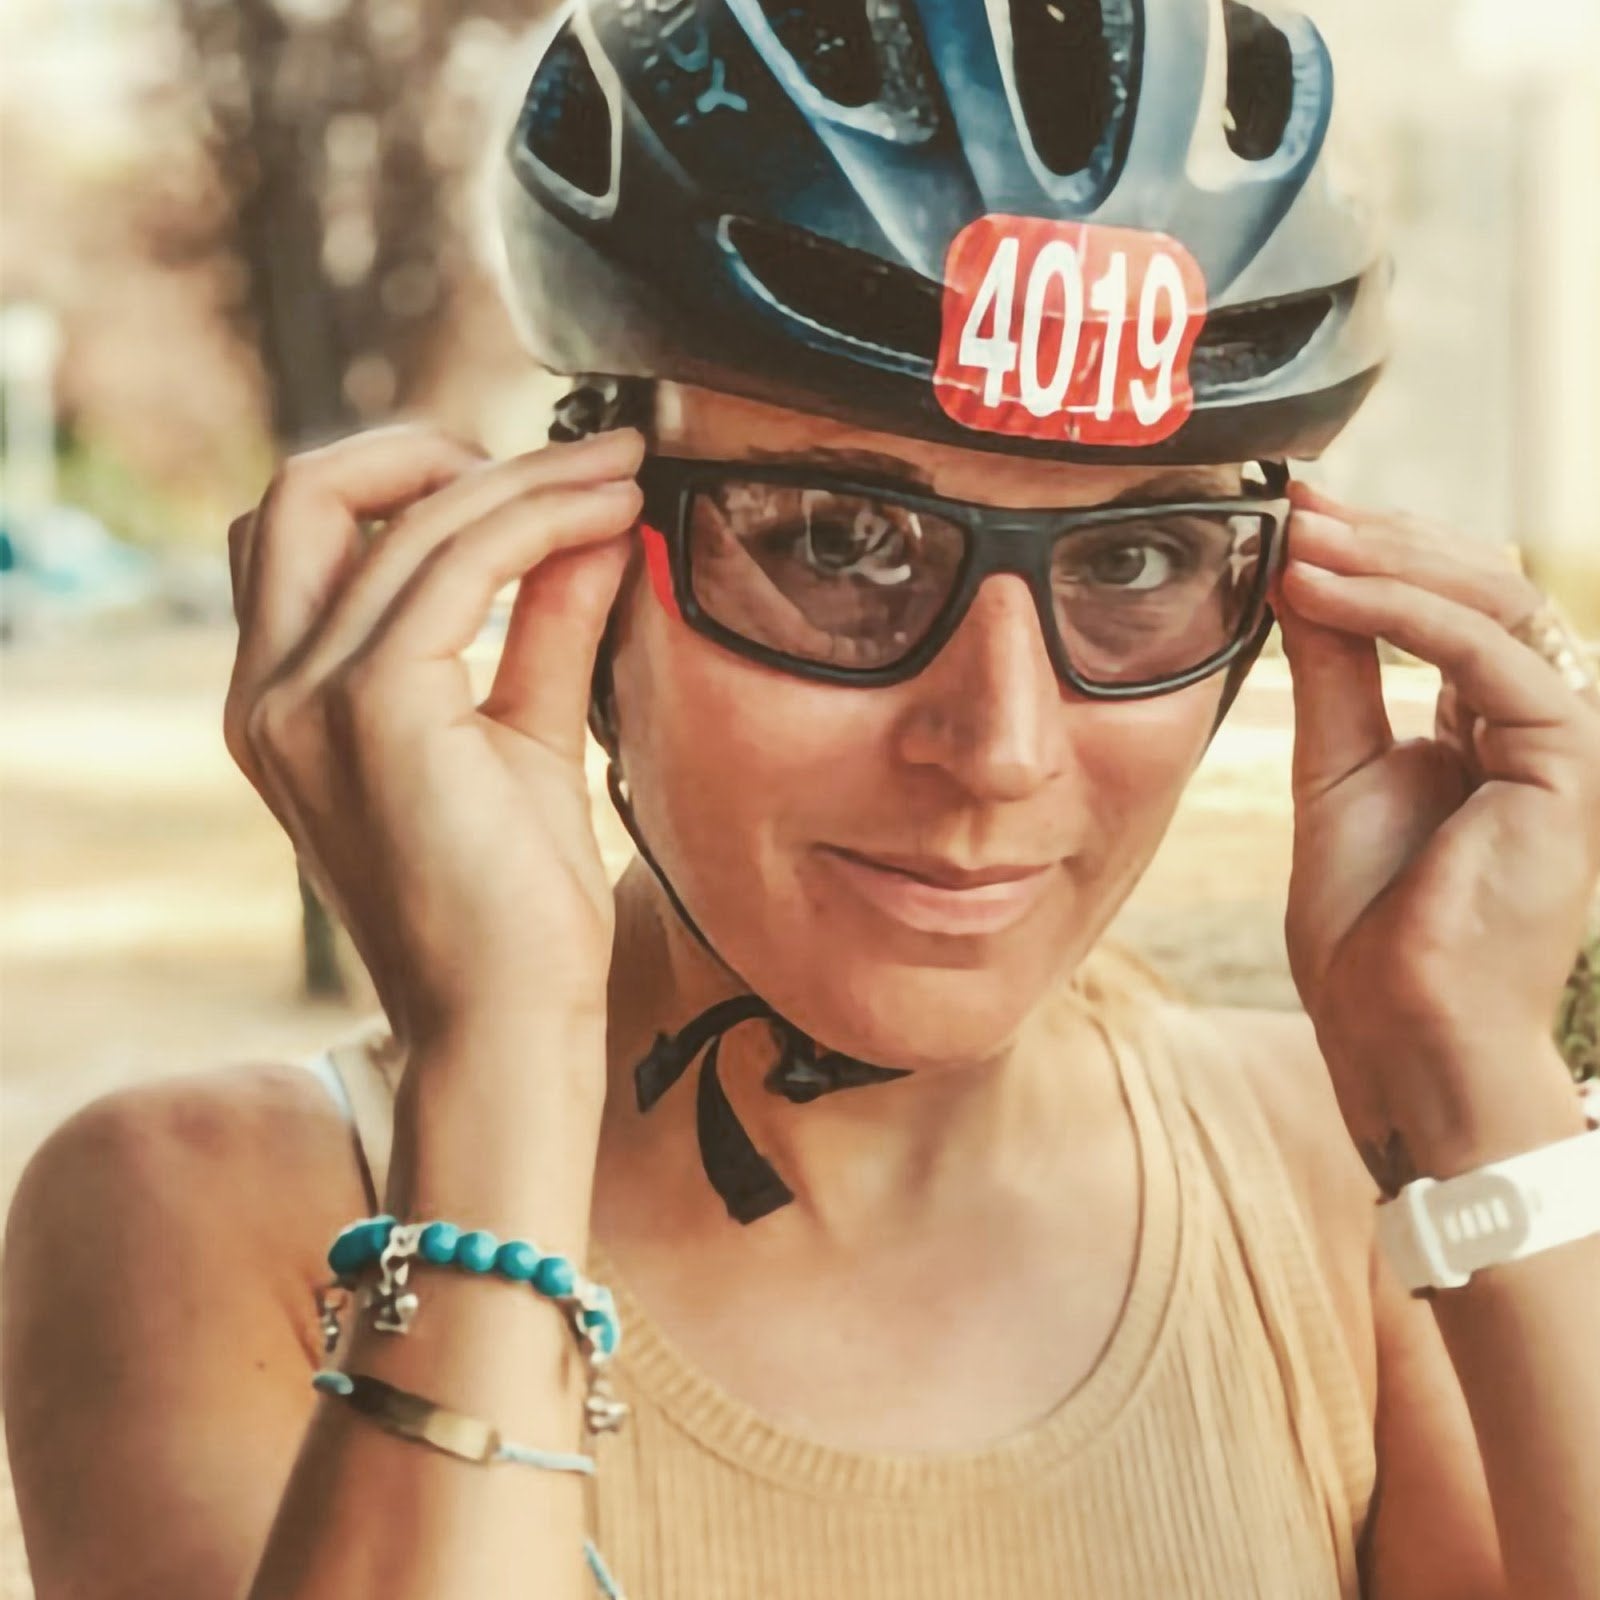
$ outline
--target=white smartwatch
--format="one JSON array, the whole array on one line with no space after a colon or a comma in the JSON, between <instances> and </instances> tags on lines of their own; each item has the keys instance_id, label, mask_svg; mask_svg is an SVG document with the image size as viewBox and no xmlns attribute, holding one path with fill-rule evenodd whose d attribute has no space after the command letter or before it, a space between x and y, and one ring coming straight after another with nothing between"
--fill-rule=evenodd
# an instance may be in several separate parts
<instances>
[{"instance_id":1,"label":"white smartwatch","mask_svg":"<svg viewBox=\"0 0 1600 1600\"><path fill-rule=\"evenodd\" d=\"M1414 1294L1464 1286L1473 1272L1500 1263L1518 1260L1566 1243L1600 1233L1600 1080L1589 1080L1578 1091L1591 1131L1440 1181L1425 1176L1406 1185L1394 1199L1377 1205L1377 1228L1381 1246L1405 1288Z\"/></svg>"}]
</instances>

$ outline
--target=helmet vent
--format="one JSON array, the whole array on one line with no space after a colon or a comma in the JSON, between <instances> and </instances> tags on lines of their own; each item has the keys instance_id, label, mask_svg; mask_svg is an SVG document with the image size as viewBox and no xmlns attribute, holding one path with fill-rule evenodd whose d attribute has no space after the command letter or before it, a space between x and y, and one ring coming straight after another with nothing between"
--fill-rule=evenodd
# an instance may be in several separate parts
<instances>
[{"instance_id":1,"label":"helmet vent","mask_svg":"<svg viewBox=\"0 0 1600 1600\"><path fill-rule=\"evenodd\" d=\"M1040 159L1054 173L1067 177L1083 171L1090 163L1112 117L1111 65L1100 0L1009 0L1014 78L1022 112Z\"/></svg>"},{"instance_id":2,"label":"helmet vent","mask_svg":"<svg viewBox=\"0 0 1600 1600\"><path fill-rule=\"evenodd\" d=\"M931 122L930 68L923 39L911 27L900 0L758 0L777 39L822 98L842 108L856 109L879 103L912 116L918 123Z\"/></svg>"},{"instance_id":3,"label":"helmet vent","mask_svg":"<svg viewBox=\"0 0 1600 1600\"><path fill-rule=\"evenodd\" d=\"M866 10L861 0L760 0L761 7L777 38L819 93L841 107L859 107L873 103L882 91L882 78Z\"/></svg>"},{"instance_id":4,"label":"helmet vent","mask_svg":"<svg viewBox=\"0 0 1600 1600\"><path fill-rule=\"evenodd\" d=\"M529 89L524 112L524 144L529 153L560 178L591 197L604 198L610 187L612 159L612 123L609 103L586 51L569 23L564 26L541 61Z\"/></svg>"},{"instance_id":5,"label":"helmet vent","mask_svg":"<svg viewBox=\"0 0 1600 1600\"><path fill-rule=\"evenodd\" d=\"M942 294L940 287L915 272L799 229L745 218L729 217L723 223L724 242L759 289L779 306L808 323L849 340L931 366L937 355L941 332Z\"/></svg>"},{"instance_id":6,"label":"helmet vent","mask_svg":"<svg viewBox=\"0 0 1600 1600\"><path fill-rule=\"evenodd\" d=\"M1227 45L1226 139L1235 153L1247 160L1263 160L1276 152L1282 142L1293 102L1293 62L1290 44L1283 32L1257 10L1236 0L1224 0L1223 10Z\"/></svg>"},{"instance_id":7,"label":"helmet vent","mask_svg":"<svg viewBox=\"0 0 1600 1600\"><path fill-rule=\"evenodd\" d=\"M1324 291L1301 297L1218 312L1208 319L1190 357L1190 375L1197 392L1257 380L1288 364L1307 344L1334 308L1334 294Z\"/></svg>"}]
</instances>

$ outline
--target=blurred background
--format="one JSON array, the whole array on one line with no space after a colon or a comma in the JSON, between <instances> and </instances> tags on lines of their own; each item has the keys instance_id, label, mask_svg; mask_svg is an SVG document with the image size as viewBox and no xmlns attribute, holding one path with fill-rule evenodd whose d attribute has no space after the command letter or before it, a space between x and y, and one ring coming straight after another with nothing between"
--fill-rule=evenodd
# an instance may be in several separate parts
<instances>
[{"instance_id":1,"label":"blurred background","mask_svg":"<svg viewBox=\"0 0 1600 1600\"><path fill-rule=\"evenodd\" d=\"M0 1071L0 1208L39 1139L87 1099L139 1078L315 1049L372 1009L362 973L300 885L288 845L222 750L220 716L233 642L224 530L260 493L278 455L402 413L434 417L506 454L538 443L555 386L524 359L478 260L475 199L489 125L513 77L506 64L541 5L517 0L10 0L0 19ZM1478 539L1511 542L1592 638L1600 629L1600 5L1579 0L1308 0L1340 67L1337 136L1389 216L1396 264L1394 362L1362 415L1310 476L1351 499L1412 510ZM1282 662L1265 659L1212 751L1159 858L1117 931L1200 998L1292 1006L1280 931L1288 857L1289 700ZM1389 669L1396 720L1407 731L1429 727L1435 679L1400 660ZM0 1485L0 1595L30 1593L5 1486ZM602 833L614 869L629 849L602 803Z\"/></svg>"}]
</instances>

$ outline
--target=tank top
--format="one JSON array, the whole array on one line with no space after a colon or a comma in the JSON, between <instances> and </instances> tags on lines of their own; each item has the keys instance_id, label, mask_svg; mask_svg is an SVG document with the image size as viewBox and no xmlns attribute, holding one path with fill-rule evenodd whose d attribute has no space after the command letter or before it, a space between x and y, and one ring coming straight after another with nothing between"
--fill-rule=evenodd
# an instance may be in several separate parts
<instances>
[{"instance_id":1,"label":"tank top","mask_svg":"<svg viewBox=\"0 0 1600 1600\"><path fill-rule=\"evenodd\" d=\"M1144 1010L1138 1027L1107 1031L1138 1142L1143 1188L1134 1271L1119 1317L1095 1368L1039 1422L995 1445L970 1453L897 1454L844 1451L776 1427L691 1364L657 1328L597 1242L590 1250L589 1273L614 1289L624 1333L613 1384L633 1412L622 1432L596 1441L599 1475L587 1485L589 1530L630 1600L1223 1600L1359 1600L1356 1550L1376 1476L1372 1423L1306 1220L1262 1111L1220 1031L1198 1011L1163 1001ZM309 1062L351 1117L373 1211L385 1189L396 1062L375 1037L350 1039Z\"/></svg>"}]
</instances>

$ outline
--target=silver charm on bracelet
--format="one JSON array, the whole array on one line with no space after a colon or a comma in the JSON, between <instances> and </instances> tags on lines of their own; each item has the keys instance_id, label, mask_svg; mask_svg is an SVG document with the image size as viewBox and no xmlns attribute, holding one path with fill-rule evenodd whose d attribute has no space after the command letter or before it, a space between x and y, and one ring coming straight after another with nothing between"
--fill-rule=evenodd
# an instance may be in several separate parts
<instances>
[{"instance_id":1,"label":"silver charm on bracelet","mask_svg":"<svg viewBox=\"0 0 1600 1600\"><path fill-rule=\"evenodd\" d=\"M341 1336L341 1318L351 1299L350 1288L345 1280L337 1278L318 1288L315 1293L319 1327L322 1336L324 1354L330 1356L335 1352Z\"/></svg>"},{"instance_id":2,"label":"silver charm on bracelet","mask_svg":"<svg viewBox=\"0 0 1600 1600\"><path fill-rule=\"evenodd\" d=\"M616 1309L608 1291L584 1278L572 1294L552 1298L569 1323L585 1364L587 1376L585 1419L590 1432L596 1434L619 1431L629 1415L629 1407L614 1395L607 1370L613 1354L606 1349L597 1330L586 1319L586 1313L603 1311L614 1318Z\"/></svg>"},{"instance_id":3,"label":"silver charm on bracelet","mask_svg":"<svg viewBox=\"0 0 1600 1600\"><path fill-rule=\"evenodd\" d=\"M337 1277L316 1291L316 1302L325 1355L333 1355L342 1334L341 1318L354 1293L374 1311L373 1328L386 1333L407 1334L420 1302L408 1285L410 1267L426 1223L395 1225L378 1262L379 1283L363 1291L356 1280ZM614 1394L607 1369L614 1353L604 1346L599 1329L589 1323L586 1315L602 1311L614 1320L616 1307L608 1289L581 1278L572 1294L547 1297L572 1329L586 1372L585 1422L591 1435L621 1430L631 1409Z\"/></svg>"},{"instance_id":4,"label":"silver charm on bracelet","mask_svg":"<svg viewBox=\"0 0 1600 1600\"><path fill-rule=\"evenodd\" d=\"M367 1292L366 1303L374 1309L373 1327L380 1332L405 1335L419 1305L418 1296L407 1288L411 1259L416 1253L425 1223L395 1224L379 1259L379 1284Z\"/></svg>"}]
</instances>

